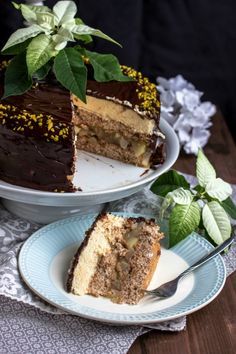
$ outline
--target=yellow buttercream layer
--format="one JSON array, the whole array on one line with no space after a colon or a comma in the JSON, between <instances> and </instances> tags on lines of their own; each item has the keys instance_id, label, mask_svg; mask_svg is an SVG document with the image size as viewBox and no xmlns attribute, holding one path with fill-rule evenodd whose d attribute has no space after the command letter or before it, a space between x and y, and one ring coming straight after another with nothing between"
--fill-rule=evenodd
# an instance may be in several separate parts
<instances>
[{"instance_id":1,"label":"yellow buttercream layer","mask_svg":"<svg viewBox=\"0 0 236 354\"><path fill-rule=\"evenodd\" d=\"M101 256L105 254L111 250L111 243L114 242L114 228L119 228L123 226L124 220L123 218L107 214L107 218L97 221L96 225L90 236L87 244L80 254L78 263L74 270L72 285L72 293L79 295L84 295L88 292L89 284L93 277L97 268L97 265Z\"/></svg>"},{"instance_id":2,"label":"yellow buttercream layer","mask_svg":"<svg viewBox=\"0 0 236 354\"><path fill-rule=\"evenodd\" d=\"M146 134L147 135L152 135L153 131L155 127L155 120L142 117L132 109L124 106L122 104L107 100L108 99L102 99L96 98L92 96L86 96L87 103L86 104L76 97L77 96L72 95L72 101L74 105L80 109L86 110L99 115L105 120L111 120L119 122L132 129L134 133Z\"/></svg>"}]
</instances>

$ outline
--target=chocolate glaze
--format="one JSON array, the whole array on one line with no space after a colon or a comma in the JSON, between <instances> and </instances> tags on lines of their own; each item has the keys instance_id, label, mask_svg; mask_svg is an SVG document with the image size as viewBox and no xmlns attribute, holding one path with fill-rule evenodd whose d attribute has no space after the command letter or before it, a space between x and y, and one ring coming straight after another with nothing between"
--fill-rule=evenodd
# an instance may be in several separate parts
<instances>
[{"instance_id":1,"label":"chocolate glaze","mask_svg":"<svg viewBox=\"0 0 236 354\"><path fill-rule=\"evenodd\" d=\"M24 109L30 112L35 113L42 113L49 114L63 121L71 122L72 118L71 111L70 92L62 88L57 85L48 83L40 83L30 90L24 94L19 96L15 96L7 98L4 102L8 103L12 103L20 109Z\"/></svg>"},{"instance_id":2,"label":"chocolate glaze","mask_svg":"<svg viewBox=\"0 0 236 354\"><path fill-rule=\"evenodd\" d=\"M74 145L75 131L72 123L71 106L69 92L57 86L45 83L37 86L21 96L9 97L8 99L0 101L0 104L8 105L7 115L0 119L0 178L10 183L26 187L42 190L62 192L71 192L75 191L73 184L66 177L74 174ZM39 120L35 121L31 119L31 127L25 126L23 120L17 119L17 117L24 109L27 114L41 114L41 125L38 124ZM48 115L50 115L50 120L53 130L49 129L48 124ZM65 134L58 135L62 129L66 130ZM24 131L16 130L22 128ZM56 137L57 141L52 139Z\"/></svg>"},{"instance_id":3,"label":"chocolate glaze","mask_svg":"<svg viewBox=\"0 0 236 354\"><path fill-rule=\"evenodd\" d=\"M87 87L87 94L101 99L109 99L115 102L117 101L125 106L129 107L133 109L138 108L139 110L141 101L138 96L137 89L138 91L138 84L136 81L122 82L113 81L107 82L99 82L92 80L88 80ZM139 112L141 117L143 116L146 118L155 119L158 125L159 123L160 113L160 109L157 109L153 114L149 115L144 112L141 115L141 110L137 111ZM157 91L157 97L159 101L159 93Z\"/></svg>"},{"instance_id":4,"label":"chocolate glaze","mask_svg":"<svg viewBox=\"0 0 236 354\"><path fill-rule=\"evenodd\" d=\"M54 191L62 191L71 192L75 190L71 182L67 180L67 175L71 175L74 171L73 162L73 146L67 144L67 147L61 143L50 142L46 142L41 139L24 135L11 130L4 125L0 125L0 178L6 182L22 186L41 190Z\"/></svg>"}]
</instances>

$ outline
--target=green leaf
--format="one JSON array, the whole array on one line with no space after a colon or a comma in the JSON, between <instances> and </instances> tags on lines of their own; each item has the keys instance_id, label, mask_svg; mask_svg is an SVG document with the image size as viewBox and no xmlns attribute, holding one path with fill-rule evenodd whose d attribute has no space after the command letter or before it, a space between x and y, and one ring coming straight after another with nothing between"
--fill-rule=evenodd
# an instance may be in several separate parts
<instances>
[{"instance_id":1,"label":"green leaf","mask_svg":"<svg viewBox=\"0 0 236 354\"><path fill-rule=\"evenodd\" d=\"M51 38L44 34L41 34L32 40L27 49L26 62L27 62L28 72L31 77L33 73L34 73L50 60L51 58L57 54L57 53L54 49L54 44Z\"/></svg>"},{"instance_id":2,"label":"green leaf","mask_svg":"<svg viewBox=\"0 0 236 354\"><path fill-rule=\"evenodd\" d=\"M80 35L74 34L74 38L75 38L82 41L86 44L88 44L92 42L93 40L91 36L89 35ZM83 24L84 24L83 20L79 18L75 18L75 23L76 25Z\"/></svg>"},{"instance_id":3,"label":"green leaf","mask_svg":"<svg viewBox=\"0 0 236 354\"><path fill-rule=\"evenodd\" d=\"M86 102L86 94L87 74L87 70L81 57L81 55L78 51L73 48L66 48L59 53L56 57L54 61L54 71L57 79L63 86L69 90L83 101Z\"/></svg>"},{"instance_id":4,"label":"green leaf","mask_svg":"<svg viewBox=\"0 0 236 354\"><path fill-rule=\"evenodd\" d=\"M218 199L220 201L222 201L228 198L232 193L232 189L229 183L228 183L224 181L220 178L216 178L208 182L206 186L206 191L210 197Z\"/></svg>"},{"instance_id":5,"label":"green leaf","mask_svg":"<svg viewBox=\"0 0 236 354\"><path fill-rule=\"evenodd\" d=\"M222 242L230 237L231 231L231 227L229 218L225 211L219 203L215 201L212 201L207 204L206 203L202 211L203 224L212 240L218 245L222 243Z\"/></svg>"},{"instance_id":6,"label":"green leaf","mask_svg":"<svg viewBox=\"0 0 236 354\"><path fill-rule=\"evenodd\" d=\"M216 173L214 168L207 158L206 157L201 149L199 149L197 158L196 169L196 173L199 183L202 187L206 187L206 186L208 183L216 178Z\"/></svg>"},{"instance_id":7,"label":"green leaf","mask_svg":"<svg viewBox=\"0 0 236 354\"><path fill-rule=\"evenodd\" d=\"M28 72L26 62L26 57L25 53L26 52L18 54L15 58L13 58L6 69L5 78L4 94L3 98L14 95L20 95L24 93L29 89L31 88L32 84L32 80L28 76Z\"/></svg>"},{"instance_id":8,"label":"green leaf","mask_svg":"<svg viewBox=\"0 0 236 354\"><path fill-rule=\"evenodd\" d=\"M32 39L30 38L24 42L8 48L5 50L1 52L1 54L6 55L16 55L24 51L25 51Z\"/></svg>"},{"instance_id":9,"label":"green leaf","mask_svg":"<svg viewBox=\"0 0 236 354\"><path fill-rule=\"evenodd\" d=\"M19 29L10 36L7 42L3 48L2 47L2 51L4 51L8 48L17 45L17 44L25 42L27 39L32 38L43 32L43 29L37 25L35 24L25 28Z\"/></svg>"},{"instance_id":10,"label":"green leaf","mask_svg":"<svg viewBox=\"0 0 236 354\"><path fill-rule=\"evenodd\" d=\"M91 35L99 37L112 42L116 44L121 47L121 45L117 42L107 35L105 34L101 31L97 29L95 29L83 24L79 24L81 25L76 25L72 28L72 32L78 35Z\"/></svg>"},{"instance_id":11,"label":"green leaf","mask_svg":"<svg viewBox=\"0 0 236 354\"><path fill-rule=\"evenodd\" d=\"M231 218L236 219L236 206L230 197L228 197L228 198L220 203L221 205L224 209L229 215Z\"/></svg>"},{"instance_id":12,"label":"green leaf","mask_svg":"<svg viewBox=\"0 0 236 354\"><path fill-rule=\"evenodd\" d=\"M33 74L33 77L38 80L42 80L46 77L50 70L52 66L51 62L50 61L48 62Z\"/></svg>"},{"instance_id":13,"label":"green leaf","mask_svg":"<svg viewBox=\"0 0 236 354\"><path fill-rule=\"evenodd\" d=\"M37 20L37 24L41 27L47 31L52 31L54 28L56 24L56 18L54 14L50 13L37 13L36 16Z\"/></svg>"},{"instance_id":14,"label":"green leaf","mask_svg":"<svg viewBox=\"0 0 236 354\"><path fill-rule=\"evenodd\" d=\"M192 189L194 190L201 194L201 193L205 192L205 188L199 185L197 185Z\"/></svg>"},{"instance_id":15,"label":"green leaf","mask_svg":"<svg viewBox=\"0 0 236 354\"><path fill-rule=\"evenodd\" d=\"M175 205L170 215L169 224L169 236L170 248L176 244L185 238L194 231L198 227L200 220L200 207L197 202L193 202L188 205Z\"/></svg>"},{"instance_id":16,"label":"green leaf","mask_svg":"<svg viewBox=\"0 0 236 354\"><path fill-rule=\"evenodd\" d=\"M161 207L160 214L161 218L163 218L165 212L168 207L173 203L179 204L182 205L188 205L192 202L193 198L193 197L192 193L188 190L186 190L181 187L169 193L168 193L165 198L163 202Z\"/></svg>"},{"instance_id":17,"label":"green leaf","mask_svg":"<svg viewBox=\"0 0 236 354\"><path fill-rule=\"evenodd\" d=\"M190 185L189 184L183 176L174 170L169 170L169 171L163 174L159 177L156 180L152 185L151 187L151 191L156 194L164 197L170 192L180 187L182 187L185 189L190 189Z\"/></svg>"},{"instance_id":18,"label":"green leaf","mask_svg":"<svg viewBox=\"0 0 236 354\"><path fill-rule=\"evenodd\" d=\"M60 25L69 21L72 19L73 19L77 12L77 7L74 1L58 1L53 8L53 13L57 16L59 24Z\"/></svg>"},{"instance_id":19,"label":"green leaf","mask_svg":"<svg viewBox=\"0 0 236 354\"><path fill-rule=\"evenodd\" d=\"M114 55L110 54L101 54L94 52L93 52L86 50L85 55L89 58L90 62L93 67L94 71L94 77L96 81L101 82L105 82L113 80L122 81L131 81L131 79L123 74L121 70L120 65L117 58Z\"/></svg>"}]
</instances>

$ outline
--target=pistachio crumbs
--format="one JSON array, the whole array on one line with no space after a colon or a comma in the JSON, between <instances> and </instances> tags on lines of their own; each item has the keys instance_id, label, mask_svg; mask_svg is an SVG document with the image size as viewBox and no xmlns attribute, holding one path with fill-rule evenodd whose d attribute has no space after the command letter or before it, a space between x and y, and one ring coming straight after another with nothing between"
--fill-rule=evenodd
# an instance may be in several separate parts
<instances>
[{"instance_id":1,"label":"pistachio crumbs","mask_svg":"<svg viewBox=\"0 0 236 354\"><path fill-rule=\"evenodd\" d=\"M9 64L10 60L5 60L1 62L0 63L0 71L4 70L5 69L6 69Z\"/></svg>"},{"instance_id":2,"label":"pistachio crumbs","mask_svg":"<svg viewBox=\"0 0 236 354\"><path fill-rule=\"evenodd\" d=\"M121 67L123 74L128 76L136 81L138 86L137 91L138 97L140 101L139 107L141 110L146 112L152 115L153 114L160 110L160 102L158 93L155 84L150 82L148 78L144 77L141 72L139 72L132 68L127 66L122 65Z\"/></svg>"},{"instance_id":3,"label":"pistachio crumbs","mask_svg":"<svg viewBox=\"0 0 236 354\"><path fill-rule=\"evenodd\" d=\"M5 104L0 103L0 124L5 125L12 130L18 132L28 132L36 130L44 137L46 141L51 141L58 142L63 140L69 137L70 131L69 126L65 123L59 122L50 115L40 114L32 114L25 110L20 110L13 105Z\"/></svg>"}]
</instances>

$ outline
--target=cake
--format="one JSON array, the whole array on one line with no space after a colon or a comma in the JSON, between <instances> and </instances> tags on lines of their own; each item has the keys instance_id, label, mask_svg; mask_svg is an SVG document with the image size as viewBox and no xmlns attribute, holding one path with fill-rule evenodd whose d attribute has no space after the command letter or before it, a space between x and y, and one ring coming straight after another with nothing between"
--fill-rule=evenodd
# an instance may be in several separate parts
<instances>
[{"instance_id":1,"label":"cake","mask_svg":"<svg viewBox=\"0 0 236 354\"><path fill-rule=\"evenodd\" d=\"M74 122L76 124L78 136L77 147L80 149L105 156L128 163L147 168L162 163L164 159L163 154L163 140L164 136L159 129L160 109L160 103L159 94L154 84L153 84L139 72L126 66L122 66L122 70L124 74L133 79L133 81L125 82L108 82L100 83L93 80L88 80L86 104L72 94Z\"/></svg>"},{"instance_id":2,"label":"cake","mask_svg":"<svg viewBox=\"0 0 236 354\"><path fill-rule=\"evenodd\" d=\"M73 258L69 272L67 283L67 291L76 295L82 295L89 294L97 297L102 296L110 298L115 303L137 304L144 294L144 290L148 287L160 256L160 246L159 242L163 235L159 230L159 226L155 224L154 219L146 219L142 217L136 218L125 218L116 215L105 213L107 214L100 214L87 232L84 240Z\"/></svg>"},{"instance_id":3,"label":"cake","mask_svg":"<svg viewBox=\"0 0 236 354\"><path fill-rule=\"evenodd\" d=\"M47 191L62 192L74 192L73 177L75 170L75 164L76 148L98 154L146 168L152 167L164 161L163 144L164 137L159 128L160 104L159 95L154 84L150 83L142 74L128 67L122 67L123 73L131 77L134 81L122 82L115 81L107 82L97 82L89 78L87 85L86 97L87 103L82 102L79 98L69 92L53 79L48 78L44 81L35 82L32 88L21 96L13 96L0 101L0 179L16 185ZM0 94L3 94L3 77L4 69L3 64L0 73Z\"/></svg>"}]
</instances>

